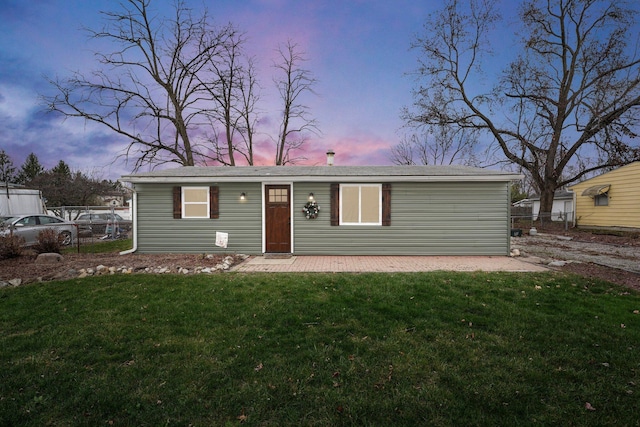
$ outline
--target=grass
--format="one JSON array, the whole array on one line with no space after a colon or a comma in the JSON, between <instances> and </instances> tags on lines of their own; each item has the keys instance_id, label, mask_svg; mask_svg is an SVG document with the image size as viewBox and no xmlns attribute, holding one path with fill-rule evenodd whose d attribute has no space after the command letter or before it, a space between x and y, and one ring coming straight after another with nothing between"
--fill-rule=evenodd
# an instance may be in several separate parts
<instances>
[{"instance_id":1,"label":"grass","mask_svg":"<svg viewBox=\"0 0 640 427\"><path fill-rule=\"evenodd\" d=\"M640 295L603 282L558 274L468 273L437 273L411 274L224 274L212 276L164 276L149 275L107 276L0 289L0 425L122 425L269 426L360 425L370 426L551 425L640 425L637 385L640 381Z\"/></svg>"},{"instance_id":2,"label":"grass","mask_svg":"<svg viewBox=\"0 0 640 427\"><path fill-rule=\"evenodd\" d=\"M130 249L132 248L132 239L120 239L112 240L94 240L89 243L85 241L81 242L79 253L99 253L118 252ZM64 248L62 252L63 254L68 253L78 253L77 243L74 243L72 246Z\"/></svg>"}]
</instances>

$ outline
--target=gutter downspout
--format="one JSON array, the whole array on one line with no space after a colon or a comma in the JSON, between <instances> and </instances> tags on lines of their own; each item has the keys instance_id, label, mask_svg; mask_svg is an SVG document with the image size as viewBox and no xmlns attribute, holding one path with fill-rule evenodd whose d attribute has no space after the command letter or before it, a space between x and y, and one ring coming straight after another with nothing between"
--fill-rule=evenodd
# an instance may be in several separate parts
<instances>
[{"instance_id":1,"label":"gutter downspout","mask_svg":"<svg viewBox=\"0 0 640 427\"><path fill-rule=\"evenodd\" d=\"M575 228L577 225L577 194L574 190L573 192L573 204L572 223L572 228Z\"/></svg>"},{"instance_id":2,"label":"gutter downspout","mask_svg":"<svg viewBox=\"0 0 640 427\"><path fill-rule=\"evenodd\" d=\"M132 249L126 250L119 253L119 255L125 255L133 253L137 251L138 242L137 235L137 192L133 188L132 207L132 219L133 241L133 245Z\"/></svg>"}]
</instances>

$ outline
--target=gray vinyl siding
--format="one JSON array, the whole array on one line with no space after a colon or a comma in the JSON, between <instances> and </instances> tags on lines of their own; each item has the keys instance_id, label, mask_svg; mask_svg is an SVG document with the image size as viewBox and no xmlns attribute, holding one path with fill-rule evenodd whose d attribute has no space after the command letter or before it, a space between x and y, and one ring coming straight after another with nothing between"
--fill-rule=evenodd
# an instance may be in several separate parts
<instances>
[{"instance_id":1,"label":"gray vinyl siding","mask_svg":"<svg viewBox=\"0 0 640 427\"><path fill-rule=\"evenodd\" d=\"M329 184L307 183L294 184L294 200L303 201L296 204L297 210L294 214L294 246L296 255L509 255L509 187L507 182L457 182L453 183L393 183L391 187L391 226L330 226L330 213ZM308 221L300 211L309 192L313 192L321 210L319 218Z\"/></svg>"},{"instance_id":2,"label":"gray vinyl siding","mask_svg":"<svg viewBox=\"0 0 640 427\"><path fill-rule=\"evenodd\" d=\"M392 182L391 187L391 226L330 226L330 184L318 182L294 182L293 187L293 253L297 255L509 255L509 182ZM262 253L262 183L219 183L219 219L173 219L172 191L174 184L139 183L135 185L138 209L137 216L138 251L142 253L235 253L258 254ZM307 220L301 211L311 191L321 209L318 219ZM229 232L229 244L227 249L215 247L215 231ZM247 201L239 201L241 192L247 193ZM187 185L218 185L213 182Z\"/></svg>"},{"instance_id":3,"label":"gray vinyl siding","mask_svg":"<svg viewBox=\"0 0 640 427\"><path fill-rule=\"evenodd\" d=\"M219 219L173 219L172 189L176 185L168 184L135 184L138 195L137 207L138 251L144 253L242 253L254 254L261 252L262 217L261 212L261 185L257 183L229 184L219 184ZM229 233L229 243L226 249L215 246L216 231ZM242 192L246 193L247 199L241 202L240 197ZM214 181L210 184L192 184L187 186L216 185Z\"/></svg>"}]
</instances>

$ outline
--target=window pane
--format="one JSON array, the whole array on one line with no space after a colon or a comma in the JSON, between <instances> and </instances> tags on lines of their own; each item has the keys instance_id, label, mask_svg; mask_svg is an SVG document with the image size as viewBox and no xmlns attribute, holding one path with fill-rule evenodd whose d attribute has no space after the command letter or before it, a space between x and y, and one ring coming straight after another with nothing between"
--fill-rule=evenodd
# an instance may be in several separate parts
<instances>
[{"instance_id":1,"label":"window pane","mask_svg":"<svg viewBox=\"0 0 640 427\"><path fill-rule=\"evenodd\" d=\"M361 223L380 223L380 188L377 186L374 187L370 186L363 186L361 189Z\"/></svg>"},{"instance_id":2,"label":"window pane","mask_svg":"<svg viewBox=\"0 0 640 427\"><path fill-rule=\"evenodd\" d=\"M359 187L355 186L343 186L341 189L341 214L343 223L359 223Z\"/></svg>"},{"instance_id":3,"label":"window pane","mask_svg":"<svg viewBox=\"0 0 640 427\"><path fill-rule=\"evenodd\" d=\"M201 189L183 189L183 199L185 203L192 203L194 202L207 203L208 195L208 188L203 188Z\"/></svg>"},{"instance_id":4,"label":"window pane","mask_svg":"<svg viewBox=\"0 0 640 427\"><path fill-rule=\"evenodd\" d=\"M597 195L594 197L595 205L596 206L608 206L608 194L606 193L604 194Z\"/></svg>"},{"instance_id":5,"label":"window pane","mask_svg":"<svg viewBox=\"0 0 640 427\"><path fill-rule=\"evenodd\" d=\"M205 204L190 204L184 206L184 211L185 217L208 217L208 206Z\"/></svg>"},{"instance_id":6,"label":"window pane","mask_svg":"<svg viewBox=\"0 0 640 427\"><path fill-rule=\"evenodd\" d=\"M209 187L183 187L182 192L183 218L209 218Z\"/></svg>"},{"instance_id":7,"label":"window pane","mask_svg":"<svg viewBox=\"0 0 640 427\"><path fill-rule=\"evenodd\" d=\"M277 189L269 189L269 191L268 198L270 203L287 203L288 201L288 190L286 189L281 189L275 188Z\"/></svg>"}]
</instances>

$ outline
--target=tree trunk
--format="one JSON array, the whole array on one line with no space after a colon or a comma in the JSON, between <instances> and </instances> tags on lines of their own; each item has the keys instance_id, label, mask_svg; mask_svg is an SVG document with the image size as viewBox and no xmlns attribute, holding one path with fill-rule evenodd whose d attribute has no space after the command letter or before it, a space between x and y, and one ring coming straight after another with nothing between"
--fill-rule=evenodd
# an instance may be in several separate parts
<instances>
[{"instance_id":1,"label":"tree trunk","mask_svg":"<svg viewBox=\"0 0 640 427\"><path fill-rule=\"evenodd\" d=\"M540 197L540 208L538 214L538 221L546 221L550 220L553 206L553 202L555 189L555 186L547 186L541 190Z\"/></svg>"}]
</instances>

